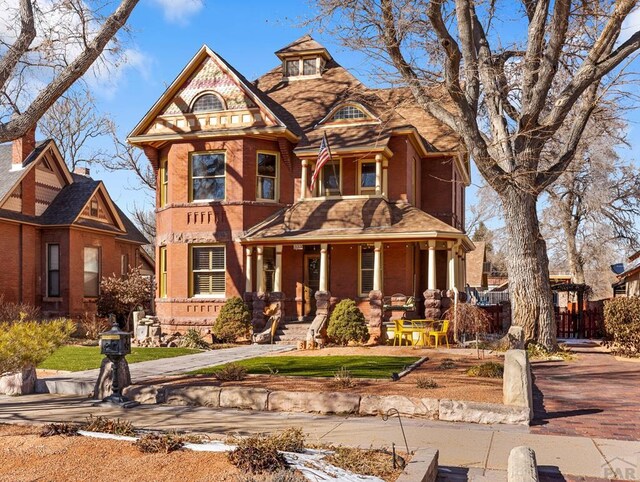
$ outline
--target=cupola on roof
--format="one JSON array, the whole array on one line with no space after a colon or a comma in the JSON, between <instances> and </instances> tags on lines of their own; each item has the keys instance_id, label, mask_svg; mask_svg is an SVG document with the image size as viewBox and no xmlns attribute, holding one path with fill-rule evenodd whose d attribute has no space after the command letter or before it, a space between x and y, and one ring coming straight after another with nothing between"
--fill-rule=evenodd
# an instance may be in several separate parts
<instances>
[{"instance_id":1,"label":"cupola on roof","mask_svg":"<svg viewBox=\"0 0 640 482\"><path fill-rule=\"evenodd\" d=\"M274 53L282 60L293 57L307 56L316 54L323 58L327 61L331 60L331 56L325 47L313 39L310 35L307 34Z\"/></svg>"}]
</instances>

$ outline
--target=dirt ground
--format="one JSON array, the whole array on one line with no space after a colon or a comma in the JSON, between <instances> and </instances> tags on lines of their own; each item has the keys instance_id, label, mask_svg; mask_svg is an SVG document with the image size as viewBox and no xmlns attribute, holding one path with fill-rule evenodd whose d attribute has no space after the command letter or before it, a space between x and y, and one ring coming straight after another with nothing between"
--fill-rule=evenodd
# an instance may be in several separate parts
<instances>
[{"instance_id":1,"label":"dirt ground","mask_svg":"<svg viewBox=\"0 0 640 482\"><path fill-rule=\"evenodd\" d=\"M185 451L178 451L167 454L143 454L129 442L93 439L86 437L66 437L58 436L43 438L39 436L41 428L37 426L7 425L0 425L0 482L43 481L104 481L108 480L129 481L206 481L237 482L242 480L242 473L227 461L225 454Z\"/></svg>"},{"instance_id":2,"label":"dirt ground","mask_svg":"<svg viewBox=\"0 0 640 482\"><path fill-rule=\"evenodd\" d=\"M175 385L253 386L275 390L304 391L330 391L383 395L401 395L425 398L452 399L494 403L502 403L502 379L492 379L466 376L466 370L471 366L490 361L502 362L502 358L485 352L484 358L479 360L474 350L453 350L444 352L431 349L417 349L410 347L377 346L375 347L331 347L318 350L300 350L286 353L287 356L375 355L386 356L407 356L428 357L427 361L409 374L397 381L374 379L356 379L354 387L342 388L336 385L332 378L290 377L275 375L249 375L244 381L219 382L211 376L188 376L172 377L152 382ZM420 378L433 378L439 387L428 389L418 389L415 382ZM454 360L454 368L442 369L440 365L444 359Z\"/></svg>"}]
</instances>

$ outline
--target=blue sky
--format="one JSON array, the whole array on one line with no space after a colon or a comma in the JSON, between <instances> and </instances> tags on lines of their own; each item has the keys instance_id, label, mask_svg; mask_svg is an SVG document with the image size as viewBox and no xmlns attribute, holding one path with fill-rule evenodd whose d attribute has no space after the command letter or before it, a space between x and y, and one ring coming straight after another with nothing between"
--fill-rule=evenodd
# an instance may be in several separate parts
<instances>
[{"instance_id":1,"label":"blue sky","mask_svg":"<svg viewBox=\"0 0 640 482\"><path fill-rule=\"evenodd\" d=\"M306 33L310 33L330 50L335 59L366 83L366 58L361 54L347 51L330 37L299 26L310 14L309 3L304 0L281 0L268 2L253 0L238 2L190 0L142 0L131 16L129 23L132 32L128 47L132 50L131 64L124 68L109 87L98 88L94 92L100 109L111 114L119 128L120 135L124 138L143 116L202 45L206 44L232 64L249 79L254 79L277 65L279 59L272 53ZM129 172L107 173L93 165L91 175L104 181L114 200L127 210L143 199L139 193L131 188L135 181ZM640 114L636 111L630 115L630 139L632 147L640 144L639 128ZM472 186L467 192L467 205L473 204L475 190ZM633 151L631 147L622 154L631 159ZM480 176L475 171L473 182L480 183ZM515 27L512 22L505 30ZM103 143L101 147L108 147L109 143Z\"/></svg>"}]
</instances>

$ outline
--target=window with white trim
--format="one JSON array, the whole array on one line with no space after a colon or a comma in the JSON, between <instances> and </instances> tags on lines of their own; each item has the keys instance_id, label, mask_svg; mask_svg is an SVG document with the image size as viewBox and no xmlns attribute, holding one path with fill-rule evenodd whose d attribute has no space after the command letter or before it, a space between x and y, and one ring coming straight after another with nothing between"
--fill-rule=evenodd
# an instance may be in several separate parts
<instances>
[{"instance_id":1,"label":"window with white trim","mask_svg":"<svg viewBox=\"0 0 640 482\"><path fill-rule=\"evenodd\" d=\"M84 297L99 297L100 273L100 248L96 247L85 247L83 253L84 257L83 261L84 263Z\"/></svg>"},{"instance_id":2,"label":"window with white trim","mask_svg":"<svg viewBox=\"0 0 640 482\"><path fill-rule=\"evenodd\" d=\"M274 153L259 152L257 155L257 186L256 199L277 201L278 181L279 168L278 163L278 154Z\"/></svg>"},{"instance_id":3,"label":"window with white trim","mask_svg":"<svg viewBox=\"0 0 640 482\"><path fill-rule=\"evenodd\" d=\"M373 290L374 274L374 248L370 246L360 246L360 259L359 257L360 265L359 267L360 271L360 275L359 279L360 283L359 290L360 294L364 296L368 296L369 292Z\"/></svg>"},{"instance_id":4,"label":"window with white trim","mask_svg":"<svg viewBox=\"0 0 640 482\"><path fill-rule=\"evenodd\" d=\"M299 63L300 63L299 59L294 59L296 60L288 60L285 62L286 76L289 77L295 77L300 75L300 67Z\"/></svg>"},{"instance_id":5,"label":"window with white trim","mask_svg":"<svg viewBox=\"0 0 640 482\"><path fill-rule=\"evenodd\" d=\"M191 200L195 201L204 200L224 200L225 196L225 152L211 152L209 153L193 153L191 156Z\"/></svg>"},{"instance_id":6,"label":"window with white trim","mask_svg":"<svg viewBox=\"0 0 640 482\"><path fill-rule=\"evenodd\" d=\"M322 168L321 174L322 180L320 185L321 189L320 196L332 196L339 195L341 190L341 164L339 160L333 160L326 163Z\"/></svg>"},{"instance_id":7,"label":"window with white trim","mask_svg":"<svg viewBox=\"0 0 640 482\"><path fill-rule=\"evenodd\" d=\"M376 165L375 161L361 161L359 168L360 173L359 180L359 194L375 194L376 186Z\"/></svg>"},{"instance_id":8,"label":"window with white trim","mask_svg":"<svg viewBox=\"0 0 640 482\"><path fill-rule=\"evenodd\" d=\"M226 292L226 255L224 246L193 246L191 250L192 252L192 290L193 296L205 296L224 297Z\"/></svg>"},{"instance_id":9,"label":"window with white trim","mask_svg":"<svg viewBox=\"0 0 640 482\"><path fill-rule=\"evenodd\" d=\"M349 119L363 119L368 117L365 112L358 108L354 106L349 105L341 108L333 115L331 120L333 121Z\"/></svg>"},{"instance_id":10,"label":"window with white trim","mask_svg":"<svg viewBox=\"0 0 640 482\"><path fill-rule=\"evenodd\" d=\"M60 244L47 244L47 297L60 297Z\"/></svg>"}]
</instances>

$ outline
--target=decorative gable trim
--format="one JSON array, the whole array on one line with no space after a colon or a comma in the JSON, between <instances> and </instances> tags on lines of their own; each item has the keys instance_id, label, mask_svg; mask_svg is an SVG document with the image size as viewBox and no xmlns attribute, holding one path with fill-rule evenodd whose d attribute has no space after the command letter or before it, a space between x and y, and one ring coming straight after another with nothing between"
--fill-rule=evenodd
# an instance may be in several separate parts
<instances>
[{"instance_id":1,"label":"decorative gable trim","mask_svg":"<svg viewBox=\"0 0 640 482\"><path fill-rule=\"evenodd\" d=\"M79 219L83 217L85 210L89 208L92 201L97 196L101 195L108 212L108 214L118 229L125 233L126 233L126 229L122 220L118 214L117 210L106 189L102 181L100 181L93 193L79 212L72 224L77 223Z\"/></svg>"},{"instance_id":2,"label":"decorative gable trim","mask_svg":"<svg viewBox=\"0 0 640 482\"><path fill-rule=\"evenodd\" d=\"M265 128L281 128L288 130L286 125L266 104L256 92L256 88L247 81L227 62L208 47L204 45L196 54L163 94L131 132L128 137L128 141L133 144L146 142L155 137L161 138L166 136L161 133L157 136L148 134L148 131L163 113L187 81L202 65L207 59L211 59L223 73L229 77L243 92L264 114L273 125ZM230 119L228 127L240 127L245 124L249 127L253 127L254 119L247 117L245 123L244 114L234 126L234 120ZM185 128L196 125L202 121L189 112L183 112L186 121ZM172 119L162 120L163 126L175 130L181 126L172 124ZM206 134L214 134L215 130L207 130ZM193 135L194 132L185 131L186 135ZM209 124L214 125L213 120L209 119ZM204 93L208 89L202 89ZM257 116L262 117L257 112Z\"/></svg>"}]
</instances>

